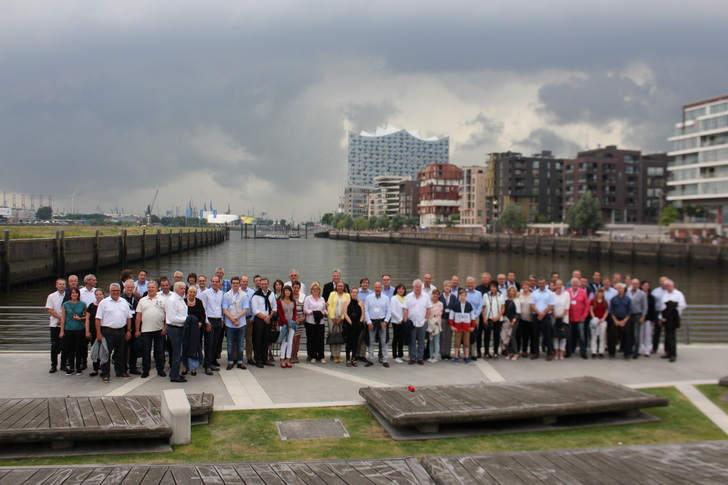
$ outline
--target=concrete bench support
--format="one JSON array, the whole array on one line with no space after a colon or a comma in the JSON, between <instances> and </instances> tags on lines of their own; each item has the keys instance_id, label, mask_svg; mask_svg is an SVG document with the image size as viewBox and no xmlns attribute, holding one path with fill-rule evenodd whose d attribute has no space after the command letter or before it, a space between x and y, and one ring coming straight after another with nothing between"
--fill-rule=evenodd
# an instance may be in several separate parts
<instances>
[{"instance_id":1,"label":"concrete bench support","mask_svg":"<svg viewBox=\"0 0 728 485\"><path fill-rule=\"evenodd\" d=\"M169 440L170 445L183 444L189 444L191 441L191 408L184 389L163 390L161 412L163 417L172 429L172 435Z\"/></svg>"}]
</instances>

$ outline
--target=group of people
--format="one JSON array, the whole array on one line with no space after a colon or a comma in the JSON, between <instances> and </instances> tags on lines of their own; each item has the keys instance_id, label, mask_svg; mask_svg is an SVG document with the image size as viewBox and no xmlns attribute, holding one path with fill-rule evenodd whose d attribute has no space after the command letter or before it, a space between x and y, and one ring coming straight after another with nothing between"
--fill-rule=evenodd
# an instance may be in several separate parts
<instances>
[{"instance_id":1,"label":"group of people","mask_svg":"<svg viewBox=\"0 0 728 485\"><path fill-rule=\"evenodd\" d=\"M390 345L393 362L412 365L443 360L469 364L476 359L538 359L543 351L547 360L562 360L578 353L584 359L615 358L618 351L628 360L657 353L664 327L664 355L672 363L677 357L675 332L686 304L685 297L666 276L653 289L648 281L616 273L609 279L595 271L590 282L577 269L565 285L556 272L549 279L533 276L519 283L514 272L493 275L483 271L479 284L469 275L463 288L456 274L436 288L429 273L413 281L410 292L404 284L394 285L388 273L372 284L366 277L351 287L343 281L340 270L332 270L332 281L322 285L314 281L307 290L296 270L290 270L288 282L255 275L251 284L247 274L226 279L223 268L217 268L211 278L193 273L175 272L171 281L165 276L148 280L146 271L122 271L119 282L109 284L108 295L98 287L95 275L85 275L82 287L76 275L56 280L56 291L47 296L46 307L50 316L51 374L61 369L68 375L80 375L91 363L91 374L109 382L112 363L116 377L150 376L152 357L158 375L166 378L165 363L169 362L169 376L172 382L186 382L186 374L196 375L199 367L209 376L220 370L223 342L227 342L227 369L275 366L274 348L278 347L280 366L290 370L298 361L301 339L306 334L306 361L326 364L326 344L330 345L329 361L354 366L390 365Z\"/></svg>"}]
</instances>

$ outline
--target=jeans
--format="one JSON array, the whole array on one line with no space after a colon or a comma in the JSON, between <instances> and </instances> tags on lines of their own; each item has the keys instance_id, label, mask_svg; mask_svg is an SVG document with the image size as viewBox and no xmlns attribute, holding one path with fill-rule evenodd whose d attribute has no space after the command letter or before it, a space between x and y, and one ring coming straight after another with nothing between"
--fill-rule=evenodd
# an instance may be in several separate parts
<instances>
[{"instance_id":1,"label":"jeans","mask_svg":"<svg viewBox=\"0 0 728 485\"><path fill-rule=\"evenodd\" d=\"M209 318L211 329L209 333L205 332L204 366L205 370L211 368L216 360L218 343L222 340L223 325L221 319Z\"/></svg>"},{"instance_id":2,"label":"jeans","mask_svg":"<svg viewBox=\"0 0 728 485\"><path fill-rule=\"evenodd\" d=\"M170 379L174 380L180 378L180 366L182 354L182 338L184 330L182 326L179 327L167 324L167 334L170 344Z\"/></svg>"},{"instance_id":3,"label":"jeans","mask_svg":"<svg viewBox=\"0 0 728 485\"><path fill-rule=\"evenodd\" d=\"M388 362L388 349L386 343L386 327L383 326L383 320L372 320L373 329L368 329L369 335L369 356L368 358L370 362L374 362L374 352L376 345L376 336L378 333L381 344L382 360L384 362Z\"/></svg>"},{"instance_id":4,"label":"jeans","mask_svg":"<svg viewBox=\"0 0 728 485\"><path fill-rule=\"evenodd\" d=\"M151 354L153 349L154 355L155 366L158 373L164 371L165 357L164 353L165 347L165 336L161 335L161 330L141 333L140 337L142 340L143 347L142 360L142 371L148 373L151 368Z\"/></svg>"},{"instance_id":5,"label":"jeans","mask_svg":"<svg viewBox=\"0 0 728 485\"><path fill-rule=\"evenodd\" d=\"M101 378L110 378L110 366L113 359L116 376L120 376L126 373L125 365L126 327L115 329L108 327L101 327L101 331L102 337L106 340L109 353L109 360L101 365Z\"/></svg>"},{"instance_id":6,"label":"jeans","mask_svg":"<svg viewBox=\"0 0 728 485\"><path fill-rule=\"evenodd\" d=\"M567 346L567 351L571 354L575 353L578 344L581 356L586 356L587 352L586 344L588 339L587 334L588 332L587 321L581 321L579 322L571 322Z\"/></svg>"},{"instance_id":7,"label":"jeans","mask_svg":"<svg viewBox=\"0 0 728 485\"><path fill-rule=\"evenodd\" d=\"M642 327L644 323L640 321L642 316L638 314L634 314L631 319L632 333L632 355L636 356L640 354L641 338Z\"/></svg>"},{"instance_id":8,"label":"jeans","mask_svg":"<svg viewBox=\"0 0 728 485\"><path fill-rule=\"evenodd\" d=\"M435 358L439 359L441 357L440 348L440 336L439 334L435 336L430 336L430 354L431 358Z\"/></svg>"},{"instance_id":9,"label":"jeans","mask_svg":"<svg viewBox=\"0 0 728 485\"><path fill-rule=\"evenodd\" d=\"M237 352L237 362L240 364L244 363L244 354L246 330L247 325L244 326L234 327L225 326L227 341L227 355L229 364L233 364L235 362L236 350Z\"/></svg>"},{"instance_id":10,"label":"jeans","mask_svg":"<svg viewBox=\"0 0 728 485\"><path fill-rule=\"evenodd\" d=\"M420 361L424 360L424 353L426 329L426 325L419 327L413 327L412 329L410 343L409 348L409 352L410 360L416 361Z\"/></svg>"}]
</instances>

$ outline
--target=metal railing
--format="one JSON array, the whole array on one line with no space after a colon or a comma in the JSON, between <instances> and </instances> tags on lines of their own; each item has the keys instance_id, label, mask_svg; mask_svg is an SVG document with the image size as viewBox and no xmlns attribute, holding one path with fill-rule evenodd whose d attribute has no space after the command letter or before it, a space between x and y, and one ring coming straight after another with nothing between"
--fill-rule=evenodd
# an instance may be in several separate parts
<instances>
[{"instance_id":1,"label":"metal railing","mask_svg":"<svg viewBox=\"0 0 728 485\"><path fill-rule=\"evenodd\" d=\"M49 317L45 307L24 306L0 306L0 351L17 351L48 350L50 338L48 329ZM728 343L728 305L690 305L683 313L681 327L677 333L679 343L683 344L704 343ZM305 352L305 342L306 338L304 333L301 344L301 349ZM274 345L276 351L278 346Z\"/></svg>"}]
</instances>

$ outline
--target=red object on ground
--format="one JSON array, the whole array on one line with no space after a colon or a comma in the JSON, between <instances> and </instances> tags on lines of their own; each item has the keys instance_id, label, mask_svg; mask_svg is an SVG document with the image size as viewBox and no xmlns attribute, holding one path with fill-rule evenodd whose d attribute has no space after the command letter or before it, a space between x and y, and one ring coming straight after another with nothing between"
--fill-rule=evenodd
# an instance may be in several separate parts
<instances>
[{"instance_id":1,"label":"red object on ground","mask_svg":"<svg viewBox=\"0 0 728 485\"><path fill-rule=\"evenodd\" d=\"M415 392L416 389L415 388L413 385L409 385L408 388L409 391L414 392Z\"/></svg>"}]
</instances>

